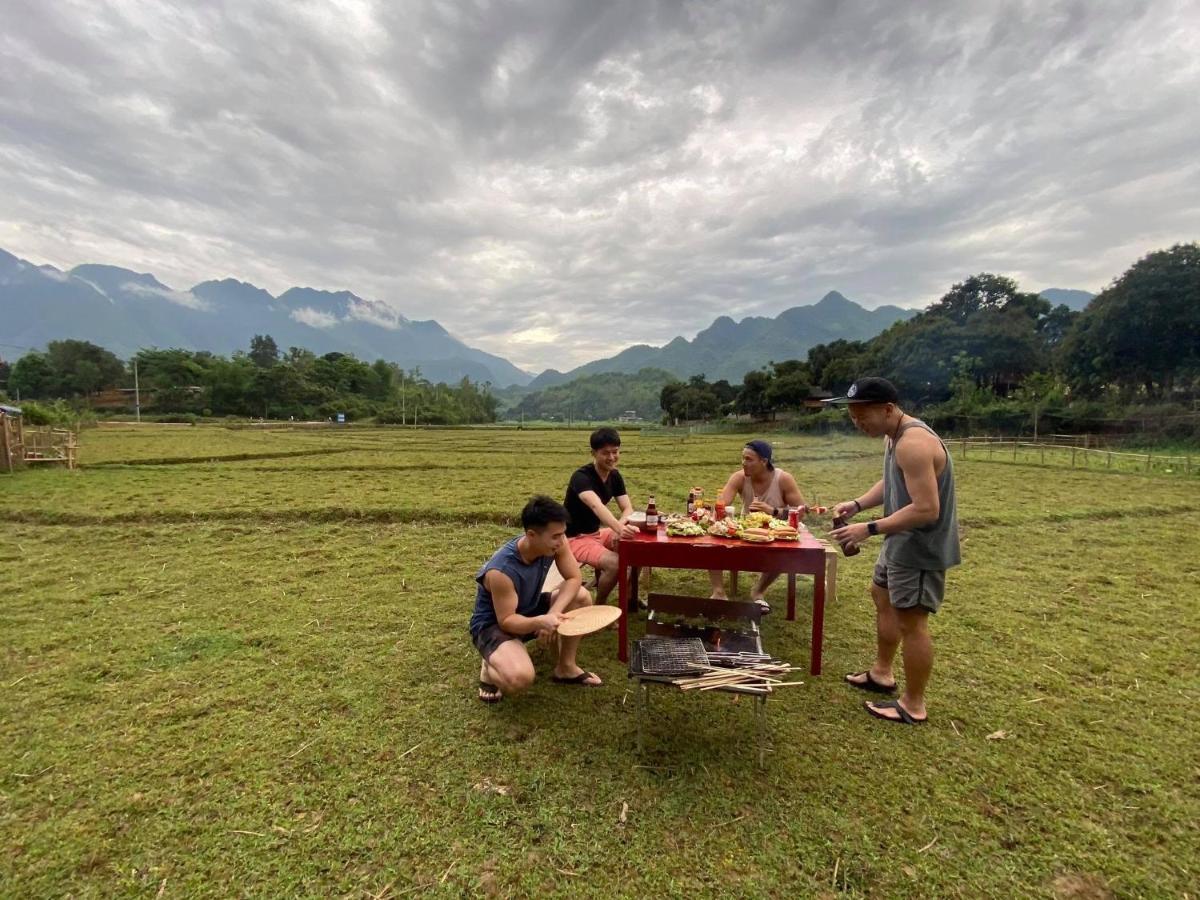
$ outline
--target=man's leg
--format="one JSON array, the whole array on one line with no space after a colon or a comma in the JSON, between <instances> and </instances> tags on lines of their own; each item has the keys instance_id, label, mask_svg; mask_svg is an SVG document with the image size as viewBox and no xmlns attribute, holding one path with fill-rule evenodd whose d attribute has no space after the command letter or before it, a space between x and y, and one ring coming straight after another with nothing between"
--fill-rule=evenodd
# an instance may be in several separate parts
<instances>
[{"instance_id":1,"label":"man's leg","mask_svg":"<svg viewBox=\"0 0 1200 900\"><path fill-rule=\"evenodd\" d=\"M764 601L765 594L770 585L779 577L779 573L762 573L759 578L755 587L751 590L750 599L754 602Z\"/></svg>"},{"instance_id":2,"label":"man's leg","mask_svg":"<svg viewBox=\"0 0 1200 900\"><path fill-rule=\"evenodd\" d=\"M577 652L582 636L566 637L560 637L557 662L553 673L555 677L562 679L572 679L578 677L583 671L576 661ZM573 601L566 606L568 610L591 606L593 601L589 592L581 587ZM594 675L582 682L587 685L598 685L602 683L599 677ZM558 600L556 591L552 599Z\"/></svg>"},{"instance_id":3,"label":"man's leg","mask_svg":"<svg viewBox=\"0 0 1200 900\"><path fill-rule=\"evenodd\" d=\"M619 559L617 553L612 550L605 550L597 562L595 568L597 577L596 596L595 600L597 604L605 604L609 595L616 584Z\"/></svg>"},{"instance_id":4,"label":"man's leg","mask_svg":"<svg viewBox=\"0 0 1200 900\"><path fill-rule=\"evenodd\" d=\"M710 599L728 600L724 587L724 571L720 570L710 570L709 573L712 590L710 594Z\"/></svg>"},{"instance_id":5,"label":"man's leg","mask_svg":"<svg viewBox=\"0 0 1200 900\"><path fill-rule=\"evenodd\" d=\"M904 690L899 700L900 705L916 720L926 719L925 692L933 667L933 650L931 637L928 628L928 611L920 607L895 610L902 641L902 654L905 678ZM884 718L901 719L899 712L894 709L876 709Z\"/></svg>"},{"instance_id":6,"label":"man's leg","mask_svg":"<svg viewBox=\"0 0 1200 900\"><path fill-rule=\"evenodd\" d=\"M854 684L860 685L867 684L869 679L884 687L896 685L893 668L895 655L901 640L901 632L896 610L892 607L888 589L872 581L871 594L876 610L877 654L875 661L867 672L856 676L849 676L847 680Z\"/></svg>"},{"instance_id":7,"label":"man's leg","mask_svg":"<svg viewBox=\"0 0 1200 900\"><path fill-rule=\"evenodd\" d=\"M535 672L532 662L524 645L520 640L512 639L503 642L482 662L479 681L495 685L503 695L515 695L527 690L534 682Z\"/></svg>"}]
</instances>

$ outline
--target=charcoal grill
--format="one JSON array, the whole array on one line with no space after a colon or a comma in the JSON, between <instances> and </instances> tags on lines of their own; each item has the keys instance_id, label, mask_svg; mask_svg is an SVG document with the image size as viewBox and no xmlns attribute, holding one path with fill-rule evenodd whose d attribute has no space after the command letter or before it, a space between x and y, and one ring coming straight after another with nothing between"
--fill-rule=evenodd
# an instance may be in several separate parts
<instances>
[{"instance_id":1,"label":"charcoal grill","mask_svg":"<svg viewBox=\"0 0 1200 900\"><path fill-rule=\"evenodd\" d=\"M680 676L700 673L711 664L703 643L699 638L648 637L637 642L638 660L640 671L647 675L661 675Z\"/></svg>"},{"instance_id":2,"label":"charcoal grill","mask_svg":"<svg viewBox=\"0 0 1200 900\"><path fill-rule=\"evenodd\" d=\"M630 656L628 676L638 682L637 721L637 750L640 755L644 750L644 729L649 707L649 687L654 684L677 689L674 679L706 672L710 666L733 667L772 661L772 657L763 651L757 619L760 613L755 604L651 594L647 598L650 611L648 629L655 629L656 613L686 611L692 616L717 619L722 629L661 628L661 634L650 631L646 637L634 642ZM771 690L756 686L727 685L703 692L745 694L753 701L759 767L764 766L767 740L766 699ZM706 642L695 634L707 634L715 630L717 635L729 635L731 624L747 630L734 633L746 635L736 652L724 651L720 640Z\"/></svg>"}]
</instances>

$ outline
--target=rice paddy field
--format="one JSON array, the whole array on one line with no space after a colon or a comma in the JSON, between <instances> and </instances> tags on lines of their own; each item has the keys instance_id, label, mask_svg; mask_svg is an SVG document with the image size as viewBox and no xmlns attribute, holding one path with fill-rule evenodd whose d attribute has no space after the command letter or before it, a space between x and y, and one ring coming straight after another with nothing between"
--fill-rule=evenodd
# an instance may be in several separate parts
<instances>
[{"instance_id":1,"label":"rice paddy field","mask_svg":"<svg viewBox=\"0 0 1200 900\"><path fill-rule=\"evenodd\" d=\"M932 625L937 655L926 726L911 729L870 720L841 674L869 665L875 631L867 589L875 548L841 563L837 599L826 612L825 673L770 698L767 766L755 766L753 704L725 695L655 694L643 755L635 752L634 696L609 631L584 639L579 659L607 682L597 691L549 684L550 658L534 651L540 679L528 694L488 708L475 699L478 659L466 633L476 568L509 536L530 493L562 494L571 471L588 460L586 431L354 429L307 430L148 426L84 431L79 472L42 469L0 479L0 894L15 897L349 896L844 897L1195 897L1200 879L1200 588L1200 477L1158 471L1086 470L974 453L956 461L965 564L951 572L945 606ZM662 509L679 510L692 484L714 493L736 466L744 437L626 433L621 468L636 504L654 492ZM827 504L863 492L880 474L880 445L864 438L779 436L776 454L809 496ZM763 641L773 654L807 667L811 584L802 578L799 620L768 617ZM656 571L654 589L697 594L707 589L704 573Z\"/></svg>"}]
</instances>

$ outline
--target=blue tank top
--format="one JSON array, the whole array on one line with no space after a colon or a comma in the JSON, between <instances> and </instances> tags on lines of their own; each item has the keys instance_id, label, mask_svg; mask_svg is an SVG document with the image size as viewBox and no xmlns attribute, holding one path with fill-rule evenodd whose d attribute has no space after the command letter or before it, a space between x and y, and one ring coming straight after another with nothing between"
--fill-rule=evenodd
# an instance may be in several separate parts
<instances>
[{"instance_id":1,"label":"blue tank top","mask_svg":"<svg viewBox=\"0 0 1200 900\"><path fill-rule=\"evenodd\" d=\"M515 537L498 549L476 574L477 590L474 609L468 628L473 636L486 627L497 624L495 608L492 596L485 586L484 579L489 570L498 570L510 578L515 587L518 599L517 614L524 616L536 615L538 602L546 576L555 559L550 556L540 557L528 564L523 561L517 547L520 537Z\"/></svg>"}]
</instances>

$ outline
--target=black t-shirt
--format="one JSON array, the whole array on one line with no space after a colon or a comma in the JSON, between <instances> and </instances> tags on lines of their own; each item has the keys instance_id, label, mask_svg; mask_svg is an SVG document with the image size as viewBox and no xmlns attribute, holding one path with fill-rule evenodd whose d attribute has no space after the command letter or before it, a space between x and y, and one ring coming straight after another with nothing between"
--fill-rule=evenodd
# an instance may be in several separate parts
<instances>
[{"instance_id":1,"label":"black t-shirt","mask_svg":"<svg viewBox=\"0 0 1200 900\"><path fill-rule=\"evenodd\" d=\"M586 464L574 472L569 483L564 503L569 515L566 534L569 537L596 532L601 528L601 522L594 512L580 498L581 492L594 491L606 506L612 499L626 494L625 484L619 471L614 469L609 474L607 482L601 480L594 464Z\"/></svg>"}]
</instances>

